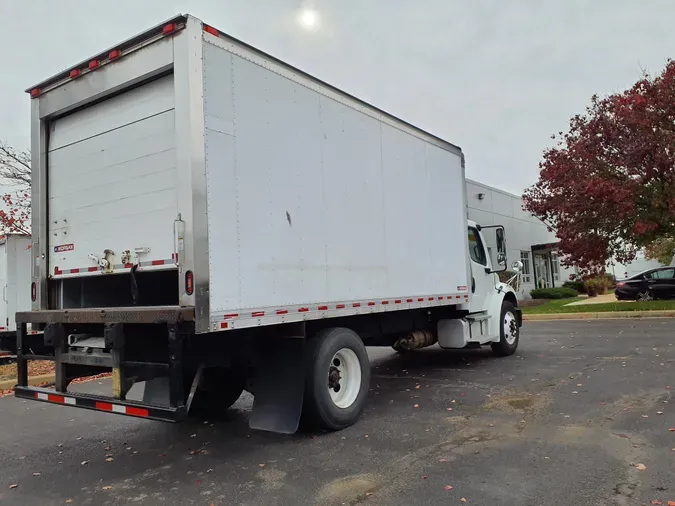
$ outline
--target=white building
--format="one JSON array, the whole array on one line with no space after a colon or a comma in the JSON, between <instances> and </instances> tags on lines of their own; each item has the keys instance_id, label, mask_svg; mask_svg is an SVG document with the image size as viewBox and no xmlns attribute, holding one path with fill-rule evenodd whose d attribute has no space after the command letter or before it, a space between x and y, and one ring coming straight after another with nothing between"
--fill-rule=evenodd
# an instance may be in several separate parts
<instances>
[{"instance_id":1,"label":"white building","mask_svg":"<svg viewBox=\"0 0 675 506\"><path fill-rule=\"evenodd\" d=\"M553 232L549 232L547 226L523 209L521 197L471 180L467 180L468 218L482 225L490 225L499 224L505 227L509 267L516 260L523 261L523 282L519 295L524 298L529 298L529 292L536 287L552 287L561 286L575 270L562 267L558 258L556 245L558 241ZM496 259L496 245L487 243L488 251L494 264Z\"/></svg>"}]
</instances>

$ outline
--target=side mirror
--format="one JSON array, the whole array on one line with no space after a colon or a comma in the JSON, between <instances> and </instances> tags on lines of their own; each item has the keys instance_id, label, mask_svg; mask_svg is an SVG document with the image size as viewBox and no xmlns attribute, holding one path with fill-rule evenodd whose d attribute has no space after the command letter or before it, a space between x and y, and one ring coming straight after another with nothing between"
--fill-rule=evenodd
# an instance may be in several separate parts
<instances>
[{"instance_id":1,"label":"side mirror","mask_svg":"<svg viewBox=\"0 0 675 506\"><path fill-rule=\"evenodd\" d=\"M514 272L519 272L521 271L523 267L523 263L522 262L518 260L513 262L511 268Z\"/></svg>"}]
</instances>

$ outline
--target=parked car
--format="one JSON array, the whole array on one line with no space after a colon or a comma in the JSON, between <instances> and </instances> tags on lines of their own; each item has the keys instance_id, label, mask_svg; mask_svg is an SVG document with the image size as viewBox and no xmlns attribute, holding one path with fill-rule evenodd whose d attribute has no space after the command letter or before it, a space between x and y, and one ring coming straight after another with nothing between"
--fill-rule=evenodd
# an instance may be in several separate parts
<instances>
[{"instance_id":1,"label":"parked car","mask_svg":"<svg viewBox=\"0 0 675 506\"><path fill-rule=\"evenodd\" d=\"M618 300L630 300L647 301L657 299L675 298L675 267L662 267L645 271L618 282L615 291L615 295Z\"/></svg>"}]
</instances>

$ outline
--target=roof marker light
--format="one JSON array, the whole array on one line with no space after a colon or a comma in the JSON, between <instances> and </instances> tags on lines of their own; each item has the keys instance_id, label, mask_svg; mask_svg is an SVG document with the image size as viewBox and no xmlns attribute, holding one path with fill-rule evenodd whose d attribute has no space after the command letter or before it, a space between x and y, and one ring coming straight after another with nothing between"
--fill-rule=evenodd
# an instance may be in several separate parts
<instances>
[{"instance_id":1,"label":"roof marker light","mask_svg":"<svg viewBox=\"0 0 675 506\"><path fill-rule=\"evenodd\" d=\"M203 31L215 36L219 36L220 34L218 30L208 25L203 25Z\"/></svg>"},{"instance_id":2,"label":"roof marker light","mask_svg":"<svg viewBox=\"0 0 675 506\"><path fill-rule=\"evenodd\" d=\"M165 35L168 35L176 31L177 27L178 26L174 23L169 23L163 27L162 33Z\"/></svg>"},{"instance_id":3,"label":"roof marker light","mask_svg":"<svg viewBox=\"0 0 675 506\"><path fill-rule=\"evenodd\" d=\"M109 53L109 60L113 60L118 58L122 55L121 54L120 50L114 50Z\"/></svg>"},{"instance_id":4,"label":"roof marker light","mask_svg":"<svg viewBox=\"0 0 675 506\"><path fill-rule=\"evenodd\" d=\"M73 79L74 79L80 76L81 74L80 70L78 69L74 69L70 71L70 78Z\"/></svg>"},{"instance_id":5,"label":"roof marker light","mask_svg":"<svg viewBox=\"0 0 675 506\"><path fill-rule=\"evenodd\" d=\"M99 60L93 60L89 62L88 68L91 70L98 68L100 64Z\"/></svg>"},{"instance_id":6,"label":"roof marker light","mask_svg":"<svg viewBox=\"0 0 675 506\"><path fill-rule=\"evenodd\" d=\"M35 88L30 91L31 98L37 98L40 94L40 90L37 88Z\"/></svg>"}]
</instances>

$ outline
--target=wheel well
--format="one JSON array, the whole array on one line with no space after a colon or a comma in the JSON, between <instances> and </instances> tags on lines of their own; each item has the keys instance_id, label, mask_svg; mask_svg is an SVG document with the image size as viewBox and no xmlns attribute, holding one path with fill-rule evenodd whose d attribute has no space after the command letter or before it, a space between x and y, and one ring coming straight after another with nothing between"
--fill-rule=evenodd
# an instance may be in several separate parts
<instances>
[{"instance_id":1,"label":"wheel well","mask_svg":"<svg viewBox=\"0 0 675 506\"><path fill-rule=\"evenodd\" d=\"M518 307L518 302L516 296L511 292L507 292L504 297L504 300L509 301L514 307Z\"/></svg>"}]
</instances>

